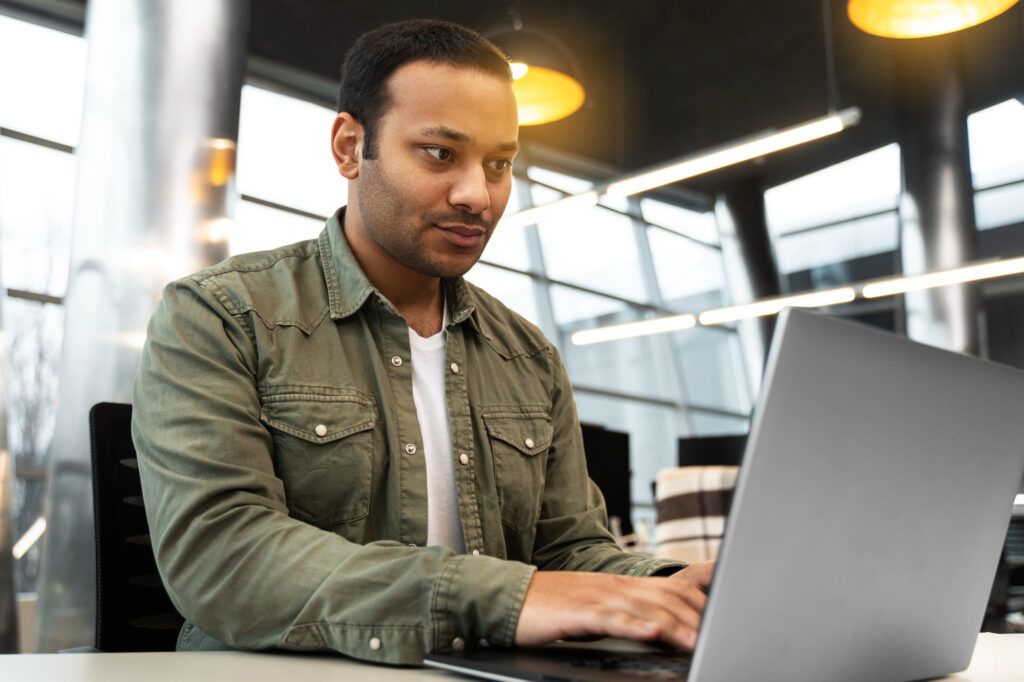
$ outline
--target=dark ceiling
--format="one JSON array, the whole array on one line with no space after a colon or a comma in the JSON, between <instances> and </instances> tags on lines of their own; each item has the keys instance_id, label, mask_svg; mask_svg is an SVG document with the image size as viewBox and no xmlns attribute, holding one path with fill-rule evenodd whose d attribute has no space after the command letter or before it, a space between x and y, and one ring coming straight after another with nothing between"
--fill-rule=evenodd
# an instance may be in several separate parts
<instances>
[{"instance_id":1,"label":"dark ceiling","mask_svg":"<svg viewBox=\"0 0 1024 682\"><path fill-rule=\"evenodd\" d=\"M582 111L560 122L522 130L522 138L628 170L644 167L773 127L785 127L826 114L829 104L822 0L522 0L523 24L555 34L579 59L589 100ZM510 24L510 1L420 0L356 1L320 0L253 0L250 52L334 79L345 51L362 32L385 22L417 17L450 19L484 32ZM737 174L755 173L767 186L894 140L892 41L863 34L847 20L844 0L833 0L831 7L838 108L856 105L865 113L861 125L828 141L812 143L757 164L691 181L690 186L707 192ZM1024 10L1020 4L997 19L961 33L971 109L1024 93Z\"/></svg>"},{"instance_id":2,"label":"dark ceiling","mask_svg":"<svg viewBox=\"0 0 1024 682\"><path fill-rule=\"evenodd\" d=\"M837 109L857 105L863 110L862 124L841 134L738 167L691 180L687 187L711 193L736 176L754 176L767 187L895 140L894 63L897 51L944 40L962 51L969 109L977 109L1024 93L1024 2L986 23L950 37L909 42L872 37L851 26L842 0L769 0L519 0L524 25L539 28L557 36L578 57L588 98L583 110L560 122L522 130L522 138L626 170L635 170L774 127L785 127L824 115L829 107L824 8L830 7ZM383 23L410 18L438 18L456 21L483 32L511 25L509 0L252 0L250 55L335 81L345 51L361 33Z\"/></svg>"}]
</instances>

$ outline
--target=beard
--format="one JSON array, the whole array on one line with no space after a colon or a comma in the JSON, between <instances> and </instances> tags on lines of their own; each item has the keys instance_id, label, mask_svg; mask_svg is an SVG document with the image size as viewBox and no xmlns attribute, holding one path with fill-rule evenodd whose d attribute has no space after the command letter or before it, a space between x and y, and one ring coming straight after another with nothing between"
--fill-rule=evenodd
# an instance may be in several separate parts
<instances>
[{"instance_id":1,"label":"beard","mask_svg":"<svg viewBox=\"0 0 1024 682\"><path fill-rule=\"evenodd\" d=\"M478 260L493 231L495 222L485 220L479 215L454 209L449 211L426 211L418 216L409 207L410 203L399 184L390 179L379 159L362 165L356 188L356 195L364 228L373 241L395 260L410 269L428 277L451 278L465 274ZM432 248L430 237L435 225L453 223L482 227L486 232L478 248L460 248L443 240L441 246Z\"/></svg>"}]
</instances>

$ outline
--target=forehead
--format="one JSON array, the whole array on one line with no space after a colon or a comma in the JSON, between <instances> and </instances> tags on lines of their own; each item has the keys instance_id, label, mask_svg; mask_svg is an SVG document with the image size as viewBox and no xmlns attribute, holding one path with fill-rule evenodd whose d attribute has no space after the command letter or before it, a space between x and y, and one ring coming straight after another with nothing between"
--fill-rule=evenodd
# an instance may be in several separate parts
<instances>
[{"instance_id":1,"label":"forehead","mask_svg":"<svg viewBox=\"0 0 1024 682\"><path fill-rule=\"evenodd\" d=\"M518 121L515 101L510 81L478 69L424 61L416 61L404 65L395 71L387 81L389 104L383 115L383 127L399 134L416 129L445 127L457 131L482 144L494 145L517 140Z\"/></svg>"}]
</instances>

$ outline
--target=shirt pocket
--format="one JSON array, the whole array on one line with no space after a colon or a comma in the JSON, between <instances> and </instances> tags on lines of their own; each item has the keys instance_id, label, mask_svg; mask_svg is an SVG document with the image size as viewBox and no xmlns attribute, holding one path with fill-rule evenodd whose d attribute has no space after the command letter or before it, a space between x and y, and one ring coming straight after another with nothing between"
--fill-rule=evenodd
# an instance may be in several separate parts
<instances>
[{"instance_id":1,"label":"shirt pocket","mask_svg":"<svg viewBox=\"0 0 1024 682\"><path fill-rule=\"evenodd\" d=\"M552 440L552 420L546 411L532 410L525 406L517 409L505 408L498 410L481 412L490 445L502 523L520 533L532 532L539 517L544 487L547 452Z\"/></svg>"},{"instance_id":2,"label":"shirt pocket","mask_svg":"<svg viewBox=\"0 0 1024 682\"><path fill-rule=\"evenodd\" d=\"M376 403L371 396L349 389L337 389L291 387L285 392L277 392L263 396L261 419L271 429L274 442L274 469L284 485L285 499L291 516L322 528L328 528L365 518L369 512L373 462L373 433L379 421Z\"/></svg>"}]
</instances>

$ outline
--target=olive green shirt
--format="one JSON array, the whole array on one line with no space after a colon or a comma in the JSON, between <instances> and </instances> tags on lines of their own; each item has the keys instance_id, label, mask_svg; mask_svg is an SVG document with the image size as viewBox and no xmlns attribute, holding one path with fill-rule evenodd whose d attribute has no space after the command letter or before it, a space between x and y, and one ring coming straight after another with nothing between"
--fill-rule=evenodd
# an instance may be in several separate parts
<instances>
[{"instance_id":1,"label":"olive green shirt","mask_svg":"<svg viewBox=\"0 0 1024 682\"><path fill-rule=\"evenodd\" d=\"M404 319L361 271L340 228L343 210L330 219L318 239L234 258L168 285L151 323L134 394L133 432L155 556L169 595L186 620L178 642L179 649L251 648L326 649L373 661L417 665L427 651L464 646L511 645L525 592L535 569L595 571L645 576L680 564L623 553L612 543L602 497L587 475L581 435L568 378L555 348L537 328L462 278L444 281L448 306L445 384L459 512L467 554L427 545L427 488L420 427L413 399L408 328Z\"/></svg>"}]
</instances>

